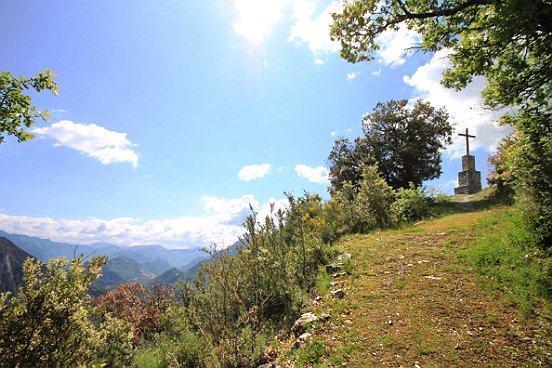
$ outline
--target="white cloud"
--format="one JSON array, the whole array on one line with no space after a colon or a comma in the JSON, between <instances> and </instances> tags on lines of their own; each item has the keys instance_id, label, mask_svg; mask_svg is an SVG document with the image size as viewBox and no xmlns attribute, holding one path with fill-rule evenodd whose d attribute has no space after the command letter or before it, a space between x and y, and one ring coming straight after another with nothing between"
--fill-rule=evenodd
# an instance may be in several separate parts
<instances>
[{"instance_id":1,"label":"white cloud","mask_svg":"<svg viewBox=\"0 0 552 368\"><path fill-rule=\"evenodd\" d=\"M63 146L71 148L85 154L98 160L103 164L108 164L124 162L130 163L133 167L137 167L138 161L138 155L132 148L134 145L128 139L126 133L121 133L109 130L95 124L85 124L77 123L67 120L63 120L46 127L33 129L32 133L41 136L47 136L53 138L57 141L56 146Z\"/></svg>"},{"instance_id":2,"label":"white cloud","mask_svg":"<svg viewBox=\"0 0 552 368\"><path fill-rule=\"evenodd\" d=\"M355 79L358 75L358 73L354 72L350 73L347 73L347 80L351 81L351 80Z\"/></svg>"},{"instance_id":3,"label":"white cloud","mask_svg":"<svg viewBox=\"0 0 552 368\"><path fill-rule=\"evenodd\" d=\"M298 176L305 178L311 182L316 183L327 183L329 179L329 173L327 168L321 166L314 168L303 164L299 164L295 166L295 170Z\"/></svg>"},{"instance_id":4,"label":"white cloud","mask_svg":"<svg viewBox=\"0 0 552 368\"><path fill-rule=\"evenodd\" d=\"M286 199L270 199L267 203L260 204L253 195L244 195L239 198L227 199L212 197L203 198L204 212L202 216L189 216L170 219L142 221L136 218L123 217L106 220L93 218L85 219L56 219L44 217L40 218L23 216L13 216L0 213L0 229L10 233L15 233L46 238L56 241L77 244L87 244L97 242L105 242L124 245L158 244L171 248L179 248L207 246L212 243L216 243L219 247L232 245L244 232L242 224L245 219L250 213L249 204L257 212L259 221L270 213L270 203L274 203L275 210L286 207L287 203Z\"/></svg>"},{"instance_id":5,"label":"white cloud","mask_svg":"<svg viewBox=\"0 0 552 368\"><path fill-rule=\"evenodd\" d=\"M314 64L319 65L323 65L325 64L324 60L320 59L321 58L317 58L314 60Z\"/></svg>"},{"instance_id":6,"label":"white cloud","mask_svg":"<svg viewBox=\"0 0 552 368\"><path fill-rule=\"evenodd\" d=\"M234 0L234 5L238 13L238 20L234 25L234 31L239 35L258 45L269 36L273 28L282 16L284 7L289 4L292 0Z\"/></svg>"},{"instance_id":7,"label":"white cloud","mask_svg":"<svg viewBox=\"0 0 552 368\"><path fill-rule=\"evenodd\" d=\"M382 69L380 68L376 70L371 73L372 75L377 76L381 75Z\"/></svg>"},{"instance_id":8,"label":"white cloud","mask_svg":"<svg viewBox=\"0 0 552 368\"><path fill-rule=\"evenodd\" d=\"M243 181L248 182L252 180L266 176L271 169L271 165L267 163L262 164L246 165L242 167L238 173L239 179Z\"/></svg>"},{"instance_id":9,"label":"white cloud","mask_svg":"<svg viewBox=\"0 0 552 368\"><path fill-rule=\"evenodd\" d=\"M339 42L330 40L330 26L333 22L331 14L341 12L343 8L343 4L338 1L334 1L330 4L317 16L315 15L316 7L316 2L311 0L298 0L293 3L293 11L296 22L291 29L289 39L289 41L296 41L301 44L302 43L307 44L310 50L317 56L321 54L338 52L340 48ZM314 62L319 64L321 59L317 57Z\"/></svg>"},{"instance_id":10,"label":"white cloud","mask_svg":"<svg viewBox=\"0 0 552 368\"><path fill-rule=\"evenodd\" d=\"M428 63L419 67L413 75L403 77L404 82L416 90L418 97L430 102L436 108L445 107L459 131L467 128L478 138L470 140L470 148L474 150L480 147L484 147L489 150L493 150L500 139L510 132L510 128L505 126L499 126L496 121L504 112L485 109L482 105L480 93L485 83L483 77L476 77L473 82L460 92L444 88L440 83L442 73L450 64L447 57L450 51L443 50L436 53ZM452 157L458 157L465 154L465 139L455 134L453 145L447 150Z\"/></svg>"},{"instance_id":11,"label":"white cloud","mask_svg":"<svg viewBox=\"0 0 552 368\"><path fill-rule=\"evenodd\" d=\"M337 135L338 133L338 131L332 131L330 134L332 137Z\"/></svg>"},{"instance_id":12,"label":"white cloud","mask_svg":"<svg viewBox=\"0 0 552 368\"><path fill-rule=\"evenodd\" d=\"M402 24L397 31L389 30L382 33L377 40L381 48L377 52L380 62L393 68L403 65L406 61L406 57L412 55L414 51L410 48L420 43L421 39L421 35L414 31L408 29Z\"/></svg>"}]
</instances>

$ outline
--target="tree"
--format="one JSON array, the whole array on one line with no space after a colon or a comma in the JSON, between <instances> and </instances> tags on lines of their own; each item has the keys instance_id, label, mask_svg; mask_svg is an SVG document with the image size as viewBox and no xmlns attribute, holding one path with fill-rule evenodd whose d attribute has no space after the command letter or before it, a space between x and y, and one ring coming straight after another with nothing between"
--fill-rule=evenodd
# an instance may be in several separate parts
<instances>
[{"instance_id":1,"label":"tree","mask_svg":"<svg viewBox=\"0 0 552 368\"><path fill-rule=\"evenodd\" d=\"M23 94L23 90L27 90L31 88L38 92L45 90L49 90L56 96L58 92L58 85L51 78L55 76L50 70L45 70L32 78L17 77L6 71L2 72L0 78L0 143L2 143L6 135L12 135L20 142L27 141L35 136L24 129L30 128L38 118L46 121L49 116L47 110L39 111L31 103L31 97Z\"/></svg>"},{"instance_id":2,"label":"tree","mask_svg":"<svg viewBox=\"0 0 552 368\"><path fill-rule=\"evenodd\" d=\"M437 178L441 173L441 151L446 145L451 143L452 128L448 120L448 113L443 109L436 110L429 104L418 100L411 109L407 100L392 100L386 103L378 103L371 114L364 116L363 121L364 141L387 183L394 188L408 188L411 182L418 187L425 180Z\"/></svg>"},{"instance_id":3,"label":"tree","mask_svg":"<svg viewBox=\"0 0 552 368\"><path fill-rule=\"evenodd\" d=\"M448 120L448 113L443 109L435 109L428 104L418 100L412 107L408 106L408 100L391 101L384 103L378 103L372 112L363 118L363 128L364 136L356 139L354 147L347 139L337 140L329 157L331 191L340 190L346 181L356 186L361 179L363 166L375 164L388 185L394 188L408 188L411 182L418 187L425 180L436 178L441 174L441 151L446 145L451 143L452 128Z\"/></svg>"},{"instance_id":4,"label":"tree","mask_svg":"<svg viewBox=\"0 0 552 368\"><path fill-rule=\"evenodd\" d=\"M8 293L3 293L0 298L0 367L91 367L96 366L125 367L130 362L132 350L130 326L122 321L107 314L100 314L91 303L92 299L87 293L91 284L100 274L101 268L107 261L107 257L95 257L86 266L81 257L70 262L64 258L54 258L47 264L31 258L27 259L24 265L25 283L12 298Z\"/></svg>"}]
</instances>

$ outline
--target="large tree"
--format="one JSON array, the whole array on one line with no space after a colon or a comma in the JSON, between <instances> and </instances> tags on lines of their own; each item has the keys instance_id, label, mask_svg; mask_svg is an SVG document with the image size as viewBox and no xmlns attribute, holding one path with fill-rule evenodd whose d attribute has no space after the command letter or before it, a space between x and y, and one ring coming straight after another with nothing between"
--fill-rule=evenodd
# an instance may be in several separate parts
<instances>
[{"instance_id":1,"label":"large tree","mask_svg":"<svg viewBox=\"0 0 552 368\"><path fill-rule=\"evenodd\" d=\"M435 109L429 103L418 100L412 107L408 105L408 100L392 100L385 103L378 103L371 114L364 116L363 121L364 141L387 183L394 188L408 188L410 183L420 186L423 181L436 178L441 175L441 152L451 141L452 127L448 120L448 113L443 109Z\"/></svg>"},{"instance_id":2,"label":"large tree","mask_svg":"<svg viewBox=\"0 0 552 368\"><path fill-rule=\"evenodd\" d=\"M378 36L387 31L406 27L423 35L419 50L433 52L444 49L449 50L450 67L443 74L442 85L459 90L467 86L475 76L484 76L487 85L482 92L484 102L490 109L513 105L515 113L503 117L502 121L513 125L518 135L516 146L520 146L513 158L513 164L524 174L515 179L527 223L540 244L550 248L552 239L552 146L552 1L546 0L366 0L346 1L342 14L333 14L334 20L331 32L332 38L341 41L341 57L351 62L371 60L379 47Z\"/></svg>"},{"instance_id":3,"label":"large tree","mask_svg":"<svg viewBox=\"0 0 552 368\"><path fill-rule=\"evenodd\" d=\"M356 139L354 145L346 139L337 140L329 156L330 169L331 191L339 190L346 181L354 185L361 180L362 168L368 165L376 164L387 184L395 188L408 188L410 182L418 186L425 180L437 178L441 173L441 152L445 145L451 143L452 128L448 120L448 113L443 109L435 109L429 103L418 101L410 107L407 100L392 100L385 103L378 103L371 113L363 117L363 128L364 136Z\"/></svg>"},{"instance_id":4,"label":"large tree","mask_svg":"<svg viewBox=\"0 0 552 368\"><path fill-rule=\"evenodd\" d=\"M49 90L57 96L58 86L51 78L55 76L50 70L45 70L35 76L28 78L20 76L15 76L9 72L3 71L0 76L0 143L2 143L6 135L13 135L19 142L26 141L34 136L27 131L35 122L38 118L46 121L49 115L46 110L39 111L32 105L30 96L23 94L25 90L33 89L38 92L45 90Z\"/></svg>"}]
</instances>

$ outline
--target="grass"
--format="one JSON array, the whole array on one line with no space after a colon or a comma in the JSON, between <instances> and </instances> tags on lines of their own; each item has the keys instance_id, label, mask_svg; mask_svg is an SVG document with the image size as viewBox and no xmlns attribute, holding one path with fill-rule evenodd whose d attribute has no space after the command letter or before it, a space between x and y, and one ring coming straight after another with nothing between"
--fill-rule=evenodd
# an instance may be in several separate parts
<instances>
[{"instance_id":1,"label":"grass","mask_svg":"<svg viewBox=\"0 0 552 368\"><path fill-rule=\"evenodd\" d=\"M298 355L296 361L297 367L302 367L306 365L310 365L318 363L322 357L326 356L326 345L324 341L320 340L314 340L305 344L305 345Z\"/></svg>"},{"instance_id":2,"label":"grass","mask_svg":"<svg viewBox=\"0 0 552 368\"><path fill-rule=\"evenodd\" d=\"M528 244L517 212L511 207L491 207L492 202L482 196L456 207L455 202L442 204L450 213L440 218L421 222L415 226L346 237L339 243L340 251L352 254L351 274L342 279L346 295L344 300L335 300L326 294L321 302L310 307L316 313L329 312L332 316L331 321L314 327L314 341L282 357L278 362L282 366L342 367L418 366L425 367L527 367L552 366L552 313L542 306L549 304L551 264L547 258ZM321 278L318 284L327 285L329 280Z\"/></svg>"},{"instance_id":3,"label":"grass","mask_svg":"<svg viewBox=\"0 0 552 368\"><path fill-rule=\"evenodd\" d=\"M483 277L485 287L489 290L497 290L506 293L519 307L525 315L530 315L536 305L544 304L552 312L552 289L549 281L552 274L552 258L548 257L531 244L519 212L511 208L504 208L495 212L495 216L484 218L476 224L474 229L479 236L474 244L460 253L460 257L467 260L470 265Z\"/></svg>"}]
</instances>

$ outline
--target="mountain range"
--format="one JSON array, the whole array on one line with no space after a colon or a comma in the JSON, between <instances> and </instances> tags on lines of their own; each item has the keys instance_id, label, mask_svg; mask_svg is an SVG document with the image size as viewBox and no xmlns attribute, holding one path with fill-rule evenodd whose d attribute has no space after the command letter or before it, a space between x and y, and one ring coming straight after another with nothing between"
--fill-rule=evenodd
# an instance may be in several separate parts
<instances>
[{"instance_id":1,"label":"mountain range","mask_svg":"<svg viewBox=\"0 0 552 368\"><path fill-rule=\"evenodd\" d=\"M1 244L0 255L1 268L6 270L5 280L0 278L1 285L6 284L5 290L13 290L14 286L21 282L22 278L21 266L25 258L32 256L46 263L50 258L60 257L73 258L83 254L85 260L97 255L106 255L109 259L102 271L102 276L95 283L96 289L110 289L121 283L138 282L145 284L159 284L174 283L181 279L191 279L197 270L199 264L212 259L208 254L198 249L168 249L158 245L124 246L105 243L97 243L86 245L76 245L64 243L18 234L11 234L0 230L0 239L3 239ZM12 270L19 269L12 276L8 269Z\"/></svg>"}]
</instances>

